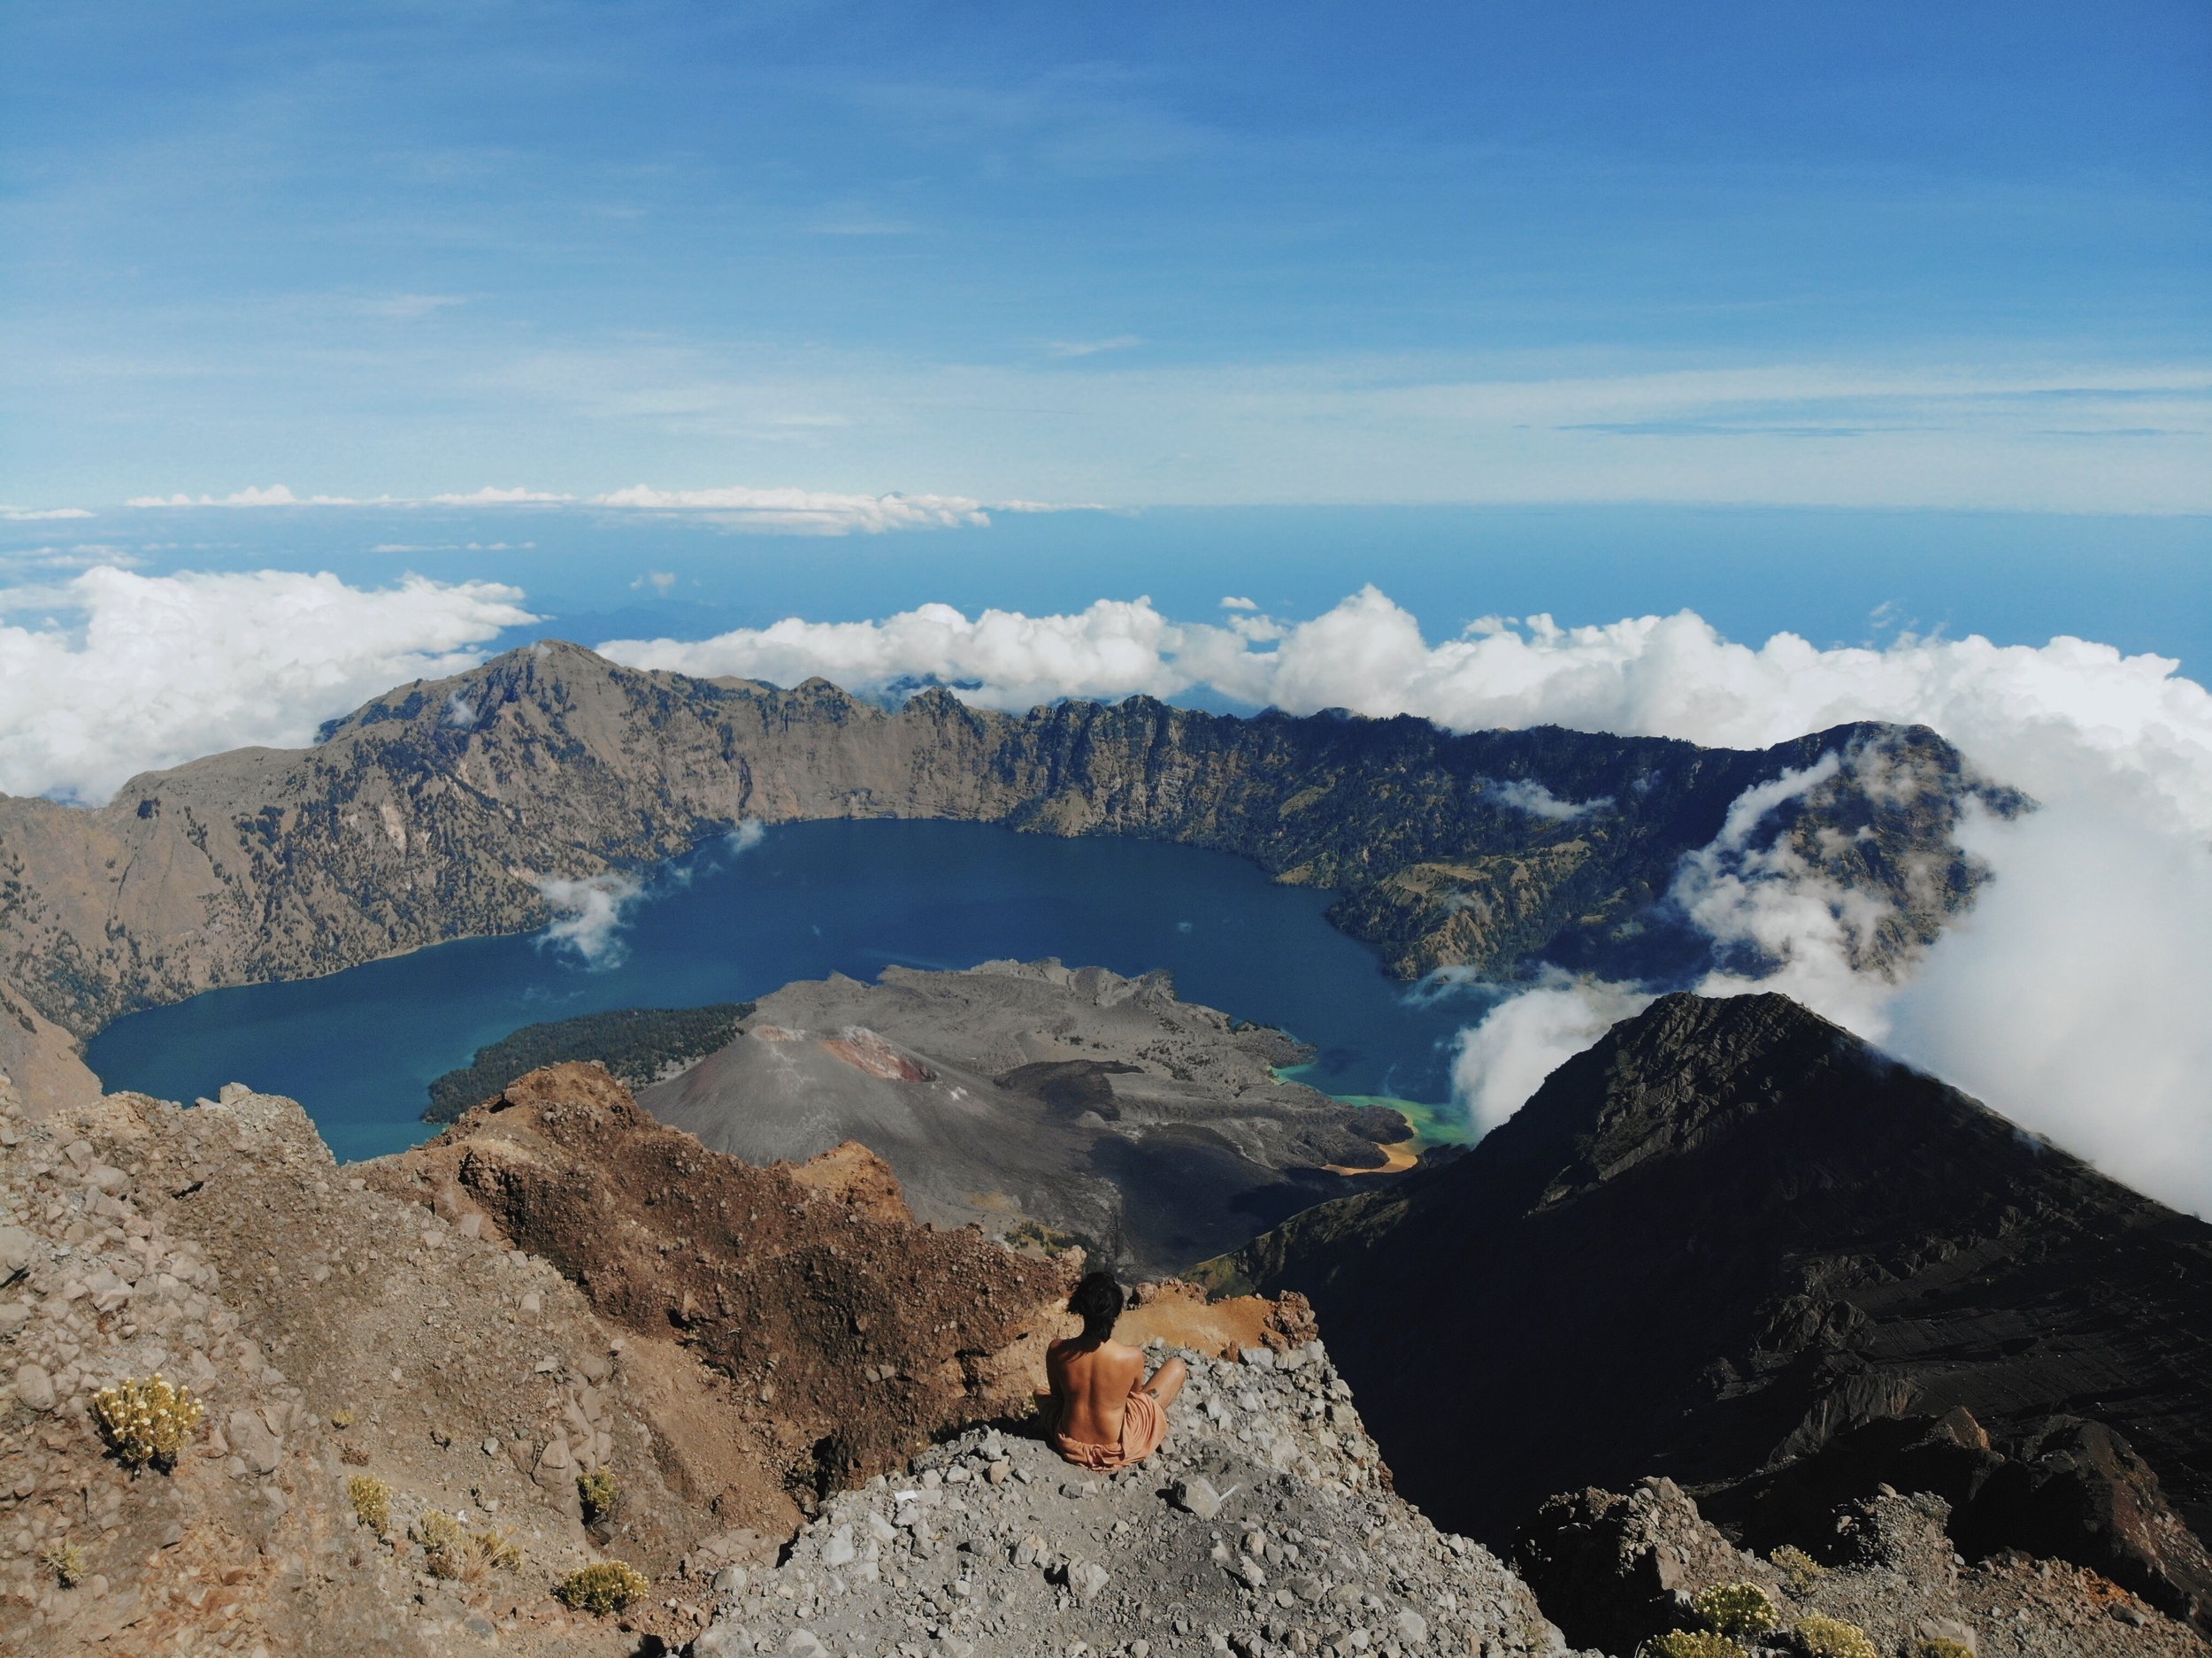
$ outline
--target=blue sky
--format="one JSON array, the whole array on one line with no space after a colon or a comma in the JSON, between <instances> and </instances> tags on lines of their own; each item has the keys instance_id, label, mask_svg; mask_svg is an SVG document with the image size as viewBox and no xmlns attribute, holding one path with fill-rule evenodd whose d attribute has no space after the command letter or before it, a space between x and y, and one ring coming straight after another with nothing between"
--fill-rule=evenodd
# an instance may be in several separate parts
<instances>
[{"instance_id":1,"label":"blue sky","mask_svg":"<svg viewBox=\"0 0 2212 1658\"><path fill-rule=\"evenodd\" d=\"M2200 4L1221 6L444 4L418 5L12 5L1 25L0 502L107 510L133 496L286 486L300 494L417 496L499 485L569 494L747 486L1114 503L1662 502L2169 514L2212 509L2208 424L2212 12Z\"/></svg>"}]
</instances>

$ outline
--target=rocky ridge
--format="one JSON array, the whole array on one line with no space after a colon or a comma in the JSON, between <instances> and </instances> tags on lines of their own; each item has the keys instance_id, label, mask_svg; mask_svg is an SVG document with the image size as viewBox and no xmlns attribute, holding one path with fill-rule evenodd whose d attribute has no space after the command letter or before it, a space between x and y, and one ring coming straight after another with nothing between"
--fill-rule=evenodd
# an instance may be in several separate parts
<instances>
[{"instance_id":1,"label":"rocky ridge","mask_svg":"<svg viewBox=\"0 0 2212 1658\"><path fill-rule=\"evenodd\" d=\"M653 1654L1110 1655L1553 1654L1605 1618L1643 1628L1678 1614L1678 1592L1745 1577L1890 1635L1958 1624L1978 1651L2205 1658L2190 1632L2093 1571L2005 1555L1962 1570L1940 1545L1939 1499L1847 1503L1831 1538L1808 1537L1824 1576L1801 1591L1780 1563L1739 1553L1671 1489L1555 1503L1519 1539L1518 1571L1408 1505L1298 1298L1201 1301L1187 1286L1146 1286L1121 1333L1192 1366L1169 1444L1146 1467L1108 1479L1068 1468L1038 1439L1030 1407L1066 1269L912 1224L883 1164L851 1146L803 1165L752 1169L648 1120L603 1071L575 1064L533 1074L416 1154L340 1170L295 1103L236 1086L188 1111L131 1094L34 1117L0 1092L0 1644L19 1651L180 1654ZM94 1389L157 1370L192 1388L206 1414L168 1470L128 1469L107 1451L86 1409ZM551 1593L566 1573L611 1557L641 1569L646 1592L618 1614L566 1609ZM495 1541L483 1558L440 1556L439 1525ZM388 1514L358 1503L353 1481L374 1481Z\"/></svg>"},{"instance_id":2,"label":"rocky ridge","mask_svg":"<svg viewBox=\"0 0 2212 1658\"><path fill-rule=\"evenodd\" d=\"M2212 1563L2200 1540L2212 1517L2212 1228L2147 1199L1778 995L1711 999L1666 996L1559 1068L1517 1116L1462 1157L1299 1217L1210 1269L1210 1283L1310 1296L1412 1496L1443 1521L1496 1539L1555 1489L1664 1474L1695 1490L1709 1511L1769 1542L1818 1524L1835 1503L1886 1480L1946 1497L1962 1547L2066 1554L2186 1617L2212 1613ZM1503 1445L1431 1440L1430 1426L1445 1409L1519 1426ZM1543 1356L1542 1364L1496 1362L1499 1353Z\"/></svg>"},{"instance_id":3,"label":"rocky ridge","mask_svg":"<svg viewBox=\"0 0 2212 1658\"><path fill-rule=\"evenodd\" d=\"M1415 718L1208 715L1141 698L1000 716L933 690L888 713L818 679L792 689L626 670L574 646L545 641L449 679L405 686L364 706L307 750L244 749L134 779L101 809L0 798L0 1063L54 1097L88 1100L97 1090L72 1045L120 1013L226 985L317 974L448 939L526 930L548 919L547 879L586 879L677 855L739 822L865 817L964 817L1043 833L1151 835L1240 854L1285 880L1339 890L1333 916L1407 977L1447 965L1499 974L1540 955L1573 963L1602 953L1617 972L1675 965L1699 943L1657 912L1684 855L1711 841L1746 789L1837 755L1834 773L1780 809L1761 833L1837 888L1879 899L1882 915L1863 948L1878 963L1929 940L1980 879L1951 833L1970 801L2010 812L2021 798L1971 777L1950 746L1924 728L1850 725L1752 753L1548 729L1452 734Z\"/></svg>"},{"instance_id":4,"label":"rocky ridge","mask_svg":"<svg viewBox=\"0 0 2212 1658\"><path fill-rule=\"evenodd\" d=\"M1882 1487L1844 1504L1801 1547L1784 1547L1767 1557L1738 1547L1705 1518L1696 1502L1669 1479L1640 1480L1625 1493L1590 1489L1554 1498L1516 1534L1511 1559L1571 1639L1625 1654L1656 1635L1698 1626L1691 1608L1699 1592L1747 1582L1763 1590L1776 1613L1775 1648L1796 1653L1786 1633L1805 1618L1828 1618L1863 1631L1879 1654L1922 1654L1924 1643L1945 1642L1982 1658L2016 1654L2065 1658L2200 1658L2208 1648L2196 1634L2098 1574L2061 1562L2009 1553L1969 1563L1949 1536L1947 1507L1939 1498Z\"/></svg>"}]
</instances>

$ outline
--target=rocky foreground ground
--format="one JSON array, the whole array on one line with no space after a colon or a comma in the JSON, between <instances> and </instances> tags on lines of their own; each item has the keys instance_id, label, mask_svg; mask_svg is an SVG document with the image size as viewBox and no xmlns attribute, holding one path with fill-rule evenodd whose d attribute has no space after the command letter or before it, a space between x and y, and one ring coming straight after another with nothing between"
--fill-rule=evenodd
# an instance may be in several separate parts
<instances>
[{"instance_id":1,"label":"rocky foreground ground","mask_svg":"<svg viewBox=\"0 0 2212 1658\"><path fill-rule=\"evenodd\" d=\"M239 1087L191 1110L126 1094L66 1114L35 1113L0 1085L0 1629L8 1654L524 1654L1070 1655L1614 1653L1682 1621L1686 1597L1722 1581L1764 1584L1786 1621L1820 1611L1863 1625L1883 1658L1924 1658L1918 1642L1950 1639L1978 1653L2206 1658L2191 1631L2091 1571L2021 1556L1962 1563L1933 1499L1876 1493L1803 1540L1804 1556L1741 1554L1666 1484L1558 1499L1517 1539L1512 1562L1437 1529L1402 1499L1346 1384L1295 1298L1204 1302L1186 1287L1153 1287L1123 1328L1193 1367L1169 1446L1145 1468L1105 1478L1063 1464L1028 1419L1068 1267L913 1223L885 1166L855 1147L797 1167L751 1168L650 1122L603 1071L570 1065L532 1075L416 1153L347 1170L334 1164L296 1104ZM159 1372L204 1404L169 1466L128 1466L94 1421L99 1390ZM559 1598L572 1573L618 1560L635 1570L634 1594L603 1611ZM1437 1433L1502 1439L1514 1425L1441 1419Z\"/></svg>"}]
</instances>

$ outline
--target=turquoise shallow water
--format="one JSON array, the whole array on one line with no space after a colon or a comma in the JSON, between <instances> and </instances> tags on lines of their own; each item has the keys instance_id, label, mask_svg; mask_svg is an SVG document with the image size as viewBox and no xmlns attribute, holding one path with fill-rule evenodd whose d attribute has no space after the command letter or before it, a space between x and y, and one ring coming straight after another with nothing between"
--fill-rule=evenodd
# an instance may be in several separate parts
<instances>
[{"instance_id":1,"label":"turquoise shallow water","mask_svg":"<svg viewBox=\"0 0 2212 1658\"><path fill-rule=\"evenodd\" d=\"M618 1007L688 1005L760 996L791 980L841 972L872 980L887 964L959 969L989 958L1048 956L1130 972L1171 969L1182 997L1288 1030L1321 1051L1300 1078L1330 1093L1439 1103L1448 1099L1451 1040L1488 1005L1466 994L1425 1000L1383 976L1372 953L1325 922L1329 894L1275 885L1254 866L1227 855L1163 843L1105 838L1064 840L972 824L874 821L785 825L743 853L718 842L656 872L620 934L619 959L592 967L538 935L457 941L311 980L224 989L119 1020L91 1040L87 1058L106 1086L188 1101L233 1080L300 1099L342 1160L384 1155L429 1136L419 1118L428 1081L523 1024Z\"/></svg>"}]
</instances>

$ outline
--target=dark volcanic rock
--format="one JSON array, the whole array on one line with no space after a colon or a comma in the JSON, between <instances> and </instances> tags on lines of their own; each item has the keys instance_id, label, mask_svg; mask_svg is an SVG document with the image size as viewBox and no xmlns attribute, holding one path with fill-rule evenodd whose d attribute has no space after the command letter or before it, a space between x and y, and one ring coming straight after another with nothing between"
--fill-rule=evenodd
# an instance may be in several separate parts
<instances>
[{"instance_id":1,"label":"dark volcanic rock","mask_svg":"<svg viewBox=\"0 0 2212 1658\"><path fill-rule=\"evenodd\" d=\"M1755 1516L1783 1500L1774 1470L1834 1447L1849 1462L1853 1431L1906 1416L1923 1418L1882 1452L1903 1455L1958 1407L1976 1420L1953 1425L1951 1447L1920 1445L1924 1468L1948 1467L1979 1546L2060 1549L2081 1563L2165 1584L2162 1601L2177 1606L2195 1590L2192 1546L2154 1547L2162 1523L2128 1453L2096 1434L2063 1435L2052 1419L2087 1417L2123 1433L2167 1498L2200 1534L2212 1519L2212 1227L2157 1205L1779 996L1668 997L1560 1068L1524 1109L1468 1155L1294 1219L1215 1267L1215 1283L1242 1279L1310 1296L1409 1495L1447 1524L1497 1537L1554 1492L1651 1474L1703 1488L1715 1513Z\"/></svg>"}]
</instances>

